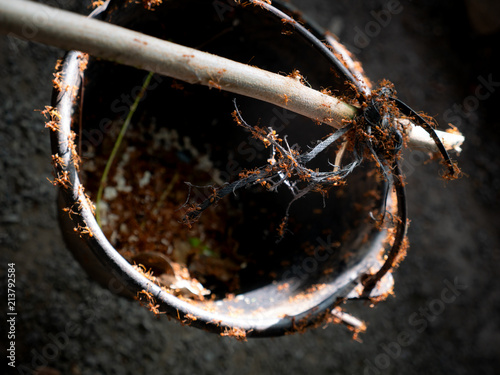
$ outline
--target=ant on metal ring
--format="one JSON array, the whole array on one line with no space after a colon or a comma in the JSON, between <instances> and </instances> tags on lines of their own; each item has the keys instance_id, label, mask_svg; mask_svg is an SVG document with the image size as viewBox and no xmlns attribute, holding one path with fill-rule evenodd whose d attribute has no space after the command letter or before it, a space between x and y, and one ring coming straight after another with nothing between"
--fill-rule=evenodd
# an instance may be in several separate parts
<instances>
[{"instance_id":1,"label":"ant on metal ring","mask_svg":"<svg viewBox=\"0 0 500 375\"><path fill-rule=\"evenodd\" d=\"M394 187L396 202L397 214L392 216L395 223L395 233L392 245L381 268L375 274L366 274L362 280L364 287L364 295L368 296L379 280L394 267L405 252L408 221L404 180L400 164L400 156L405 140L403 125L395 120L401 117L408 118L421 127L432 137L449 171L444 177L451 179L458 177L459 169L451 159L446 149L429 122L403 102L395 97L394 85L384 80L378 88L372 91L371 86L361 70L356 67L347 50L331 36L326 35L329 47L320 40L326 36L310 31L279 8L265 1L257 0L248 0L252 4L261 7L285 24L291 27L327 59L345 85L347 91L351 91L352 100L360 107L360 115L342 128L336 131L309 151L301 154L289 146L284 136L284 143L266 130L248 125L243 119L237 107L234 113L235 121L263 142L272 146L271 165L267 165L240 176L240 179L224 186L219 189L215 199L207 200L186 213L185 221L192 222L208 207L237 189L258 183L265 184L271 191L283 184L291 190L294 196L288 207L284 221L280 224L280 235L283 236L289 209L292 203L311 191L324 191L329 187L336 185L366 158L375 161L386 181L380 221L384 220L390 185ZM351 141L354 161L343 168L336 164L333 172L319 172L309 169L304 165L334 142L344 136ZM294 182L290 176L297 177Z\"/></svg>"},{"instance_id":2,"label":"ant on metal ring","mask_svg":"<svg viewBox=\"0 0 500 375\"><path fill-rule=\"evenodd\" d=\"M407 220L406 197L401 169L399 161L399 155L403 145L403 136L400 129L395 126L396 115L401 114L411 119L428 133L434 141L448 168L448 174L443 177L451 179L457 178L460 172L456 165L451 159L447 151L431 125L424 118L402 101L394 97L394 90L391 84L384 81L379 89L371 92L370 85L362 74L349 66L352 61L344 62L350 58L334 38L330 38L330 46L325 45L320 39L324 37L308 30L298 22L291 22L292 18L283 11L268 3L260 0L249 0L249 2L265 9L294 28L297 33L307 41L327 59L333 66L338 74L345 80L346 84L354 89L358 101L361 105L362 114L355 122L360 122L368 136L364 142L357 142L358 147L367 147L373 158L377 162L387 182L391 178L396 193L398 217L396 232L392 246L382 267L374 275L367 275L363 281L366 296L380 279L394 266L404 246L407 228ZM384 199L384 203L387 199L389 186L387 186Z\"/></svg>"}]
</instances>

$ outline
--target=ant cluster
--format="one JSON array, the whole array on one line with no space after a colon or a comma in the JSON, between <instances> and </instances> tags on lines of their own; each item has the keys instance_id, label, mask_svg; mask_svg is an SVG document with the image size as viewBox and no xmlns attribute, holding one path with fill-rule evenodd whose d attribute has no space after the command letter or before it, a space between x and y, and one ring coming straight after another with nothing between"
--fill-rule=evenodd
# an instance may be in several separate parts
<instances>
[{"instance_id":1,"label":"ant cluster","mask_svg":"<svg viewBox=\"0 0 500 375\"><path fill-rule=\"evenodd\" d=\"M404 255L407 244L406 233L408 224L403 176L400 165L401 152L406 142L407 129L396 119L407 118L423 128L434 141L449 171L443 177L451 180L460 176L460 170L452 160L433 128L431 119L416 112L396 97L393 85L387 81L382 81L377 90L371 90L372 85L349 55L345 53L345 48L337 42L326 45L320 40L321 35L316 35L287 14L268 2L259 0L250 0L249 3L264 9L283 23L290 26L330 62L335 73L344 80L350 103L360 108L360 115L352 120L344 121L344 126L319 143L309 151L300 153L297 147L290 147L285 136L281 137L271 128L266 129L252 126L246 123L237 107L233 114L236 123L262 142L265 146L270 148L270 156L265 166L241 173L238 180L213 189L213 194L203 202L189 206L184 220L189 224L197 220L203 211L237 189L259 183L270 191L275 191L281 186L288 188L293 195L278 230L280 239L284 236L288 220L290 206L297 200L312 192L327 193L330 188L345 183L345 177L365 160L374 160L386 182L382 208L379 220L383 222L386 215L386 203L391 187L395 192L397 215L390 215L395 226L391 247L380 270L363 278L365 293L369 294L379 280L388 272L397 265ZM309 169L306 165L339 138L344 140L330 171L320 171ZM345 149L352 153L352 161L344 167L340 165ZM303 79L298 70L289 75L304 84Z\"/></svg>"},{"instance_id":2,"label":"ant cluster","mask_svg":"<svg viewBox=\"0 0 500 375\"><path fill-rule=\"evenodd\" d=\"M296 146L290 147L286 137L280 138L276 131L271 128L266 129L249 125L243 118L237 106L232 115L236 123L252 134L253 137L261 141L265 147L270 148L270 156L265 166L251 170L245 171L239 174L239 179L218 189L212 188L213 194L200 204L194 205L187 210L185 220L188 224L195 222L204 210L213 205L229 194L241 188L255 184L259 184L270 191L276 191L281 186L285 186L293 193L293 198L287 207L285 215L279 227L279 233L280 239L284 236L290 208L293 203L310 192L317 192L326 194L331 187L340 185L344 183L344 178L353 171L355 167L359 165L360 159L356 160L344 167L334 166L332 170L323 172L308 168L306 164L314 159L329 146L352 129L352 123L332 134L309 151L301 154Z\"/></svg>"},{"instance_id":3,"label":"ant cluster","mask_svg":"<svg viewBox=\"0 0 500 375\"><path fill-rule=\"evenodd\" d=\"M69 161L74 167L77 173L80 169L81 159L75 141L77 136L74 131L70 131L65 141L61 141L66 147L67 151L60 155L57 153L51 155L53 167L53 179L48 179L51 184L66 190L72 188L72 182L69 170L66 168ZM72 100L76 100L79 90L79 86L66 85L64 81L64 77L61 71L62 65L62 60L58 60L55 66L55 70L53 82L54 88L58 93L71 95ZM70 220L73 215L78 215L85 205L94 213L95 207L87 193L85 193L83 185L79 184L77 187L77 192L79 197L78 210L74 207L66 207L62 210L68 213ZM60 132L60 127L61 115L56 107L50 106L45 106L41 113L47 120L44 126L54 132ZM93 232L83 220L82 224L78 224L74 229L80 236L87 235L90 237L94 236ZM82 53L78 55L79 63L79 68L82 73L86 69L88 62L89 55ZM63 156L69 154L69 160Z\"/></svg>"},{"instance_id":4,"label":"ant cluster","mask_svg":"<svg viewBox=\"0 0 500 375\"><path fill-rule=\"evenodd\" d=\"M271 127L252 126L245 121L236 103L233 118L236 124L263 144L270 153L266 163L259 167L241 172L236 180L219 187L211 187L211 196L198 203L191 204L187 209L183 221L190 225L198 220L204 211L239 189L258 185L270 192L276 192L280 189L287 189L292 195L277 230L280 241L286 234L290 210L293 203L311 193L318 193L326 196L331 188L345 184L347 177L366 160L374 162L386 183L379 218L371 217L379 223L384 222L386 215L385 205L388 200L390 189L394 189L395 207L394 213L390 213L394 228L389 231L389 249L380 268L360 278L365 289L359 293L368 296L377 283L402 260L408 245L406 234L408 224L404 180L400 166L401 152L407 141L407 129L396 119L407 118L426 130L435 142L448 170L444 178L457 178L460 172L433 129L432 119L416 112L396 97L393 85L387 81L383 81L376 90L371 91L371 85L361 73L353 70L354 63L339 56L345 56L336 44L327 46L320 40L321 36L315 35L301 24L274 6L269 1L249 0L251 4L259 6L268 11L308 41L331 63L337 75L344 79L348 94L346 100L359 108L359 116L354 119L344 121L343 126L306 151L301 151L297 145L290 145L286 135L281 136ZM51 183L64 189L71 189L70 176L66 164L70 161L78 173L80 160L75 141L77 133L70 131L66 142L69 155L65 160L60 154L51 155L55 173ZM324 171L310 167L312 161L325 154L336 142L340 142L334 163L328 162L330 168ZM66 93L76 99L78 86L64 85L64 78L57 64L53 82L55 89L61 93ZM95 209L89 197L83 190L83 185L78 185L79 206L63 208L70 218L85 206ZM55 108L48 106L41 112L48 120L45 126L54 132L58 132L61 116ZM146 303L147 307L156 314L163 314L151 292L142 289L137 295L137 299ZM238 328L223 331L222 336L232 336L245 341L247 332ZM73 229L77 234L93 237L92 231L84 221ZM144 268L135 268L152 282L160 286L161 282ZM294 70L289 76L302 84L308 84L298 70ZM142 0L143 6L151 10L163 0ZM88 54L79 56L81 73L85 70L88 62ZM209 81L209 86L220 90L219 76ZM342 322L346 319L339 308L333 319ZM355 335L366 328L361 325L353 324ZM349 162L343 163L345 152L350 154ZM197 318L188 314L185 321L193 321ZM289 96L283 95L284 105L290 101ZM183 86L174 81L173 87L178 89ZM223 71L219 71L217 75L222 76Z\"/></svg>"}]
</instances>

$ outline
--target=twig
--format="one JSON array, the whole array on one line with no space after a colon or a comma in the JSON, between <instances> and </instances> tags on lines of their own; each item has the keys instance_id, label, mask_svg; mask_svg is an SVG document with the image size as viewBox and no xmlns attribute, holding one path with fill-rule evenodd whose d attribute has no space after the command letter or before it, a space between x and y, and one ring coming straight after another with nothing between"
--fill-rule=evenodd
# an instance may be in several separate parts
<instances>
[{"instance_id":1,"label":"twig","mask_svg":"<svg viewBox=\"0 0 500 375\"><path fill-rule=\"evenodd\" d=\"M140 101L141 101L154 73L150 72L145 79L140 91L138 95L137 95L121 128L118 136L111 153L107 161L103 174L101 178L97 195L96 204L96 219L99 225L100 223L100 205L107 180L108 175L117 153L119 149L124 136L134 114L138 106Z\"/></svg>"},{"instance_id":2,"label":"twig","mask_svg":"<svg viewBox=\"0 0 500 375\"><path fill-rule=\"evenodd\" d=\"M88 53L93 56L157 73L190 83L208 86L265 101L337 128L342 127L342 119L352 119L357 115L358 109L337 99L305 86L295 78L283 76L194 49L182 46L107 23L43 5L27 1L0 0L0 31L9 35L54 46L68 50L77 50ZM451 135L445 132L439 132L439 136L448 149L453 148L458 151L464 139L461 135ZM420 138L415 144L413 131L410 131L410 147L423 145L430 150L437 151L434 141L429 136Z\"/></svg>"}]
</instances>

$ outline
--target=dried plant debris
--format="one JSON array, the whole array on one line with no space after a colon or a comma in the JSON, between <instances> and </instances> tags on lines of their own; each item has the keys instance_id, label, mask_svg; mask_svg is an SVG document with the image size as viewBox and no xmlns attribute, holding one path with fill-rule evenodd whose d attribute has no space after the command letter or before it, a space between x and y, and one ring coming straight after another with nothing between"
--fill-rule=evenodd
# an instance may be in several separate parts
<instances>
[{"instance_id":1,"label":"dried plant debris","mask_svg":"<svg viewBox=\"0 0 500 375\"><path fill-rule=\"evenodd\" d=\"M214 188L211 196L199 204L191 204L184 219L190 225L199 219L202 212L216 204L223 198L229 194L234 193L237 189L258 183L270 191L276 191L279 187L284 186L292 192L293 198L287 209L283 220L279 227L279 235L281 239L284 235L290 207L293 202L311 192L327 193L330 187L342 184L344 178L360 163L361 158L357 157L355 161L342 168L332 165L332 170L321 172L310 169L306 165L329 146L353 128L351 123L331 135L308 152L300 153L297 146L290 147L287 141L286 136L282 138L271 128L266 129L252 126L245 122L238 108L232 113L236 123L252 134L253 137L261 141L270 151L270 155L266 165L259 168L240 173L238 180L218 188Z\"/></svg>"},{"instance_id":2,"label":"dried plant debris","mask_svg":"<svg viewBox=\"0 0 500 375\"><path fill-rule=\"evenodd\" d=\"M154 10L156 6L159 6L162 2L162 0L142 0L143 7L149 10Z\"/></svg>"},{"instance_id":3,"label":"dried plant debris","mask_svg":"<svg viewBox=\"0 0 500 375\"><path fill-rule=\"evenodd\" d=\"M226 201L216 206L195 226L188 228L182 223L183 213L181 209L187 199L188 191L185 181L202 184L212 181L217 174L208 155L200 153L191 143L188 137L180 137L176 130L152 126L146 130L139 126L129 130L124 139L124 149L111 171L100 207L101 226L104 233L113 245L131 264L143 264L156 275L159 284L167 287L176 294L201 299L211 293L204 285L216 289L222 285L230 292L239 288L237 272L244 262L237 253L238 243L230 235L232 227L226 224L230 222L238 223L237 214ZM105 164L105 158L96 157L94 149L84 156L87 161L83 165L86 183L91 191L96 192L96 183ZM103 155L110 149L112 136L102 146Z\"/></svg>"},{"instance_id":4,"label":"dried plant debris","mask_svg":"<svg viewBox=\"0 0 500 375\"><path fill-rule=\"evenodd\" d=\"M268 149L269 155L265 164L242 172L227 183L222 183L209 155L199 151L186 136L180 137L176 130L154 124L139 126L127 132L119 160L112 168L99 211L103 231L115 248L151 280L179 296L202 300L220 287L228 293L239 290L238 272L245 267L247 261L238 254L239 242L231 235L242 214L224 198L243 188L259 186L269 192L288 191L292 197L284 210L280 224L274 225L277 240L287 235L291 205L308 194L320 194L326 197L331 189L345 184L348 176L365 161L376 163L381 179L388 182L380 200L384 203L378 212L372 212L371 219L381 227L385 224L389 226L386 255L380 254L382 266L379 270L372 270L361 279L364 289L359 295L368 296L378 282L402 260L408 245L406 234L408 224L403 176L400 167L401 152L407 141L408 129L398 119L409 119L426 130L435 142L447 168L445 178L457 178L460 172L434 131L432 119L413 110L397 98L393 85L383 80L375 90L340 43L327 46L301 24L266 1L252 0L248 2L270 11L286 26L286 34L297 31L329 60L336 75L345 80L342 99L359 108L359 117L344 121L343 126L307 150L301 150L298 145L288 143L287 135L280 135L271 127L252 126L246 122L235 102L234 122ZM93 191L106 162L104 156L112 147L113 136L106 138L100 150L90 150L84 165L87 186ZM334 314L335 319L352 325L355 335L366 327L339 311ZM54 131L58 129L58 114L48 107L44 112L48 119L47 127ZM75 88L63 87L61 73L57 71L53 82L56 90L77 93ZM150 309L156 313L160 313L149 291L142 291L140 297L145 298ZM68 143L73 156L72 161L78 165L79 161L74 142L76 133L71 133ZM68 188L67 174L56 173L53 184ZM385 204L392 188L395 211L386 212ZM328 168L321 170L311 166L318 159L327 160ZM227 331L222 334L245 339L245 331ZM308 84L297 69L289 75L303 84ZM333 162L326 156L325 150L336 147L336 156ZM145 8L153 10L159 1L141 1ZM85 69L88 57L81 55L81 70ZM89 234L86 226L74 228L81 234ZM58 154L52 157L55 165L62 163ZM221 89L216 79L210 82L211 87ZM283 104L289 103L288 95L283 95ZM174 82L173 88L183 88Z\"/></svg>"},{"instance_id":5,"label":"dried plant debris","mask_svg":"<svg viewBox=\"0 0 500 375\"><path fill-rule=\"evenodd\" d=\"M273 226L277 229L276 237L279 241L286 235L290 209L293 203L312 192L326 196L331 188L345 184L347 176L366 160L376 161L382 178L392 182L395 189L398 212L390 215L391 222L396 228L391 236L391 249L381 270L363 278L367 293L385 273L392 269L402 258L407 245L406 236L407 223L402 176L398 164L406 133L400 122L393 121L401 114L393 99L395 91L386 80L362 106L361 116L345 122L344 127L334 132L306 151L301 151L298 145L289 145L286 136L280 136L274 129L249 125L236 105L233 115L235 123L268 148L269 156L265 165L241 172L236 179L224 184L214 184L220 172L214 167L209 155L202 153L193 146L189 137L179 135L176 130L151 124L148 128L136 127L127 132L121 156L111 171L100 209L102 229L113 245L132 263L145 265L155 273L157 282L178 295L200 299L209 295L211 290L223 285L228 292L237 291L239 287L238 273L246 264L238 252L239 243L231 236L232 226L226 223L238 222L240 213L224 198L242 188L258 185L270 192L286 189L293 194L280 223ZM90 150L84 167L89 187L97 179L105 163L104 158L96 158L95 150ZM335 160L326 171L308 167L311 161L322 157L329 160L324 151L335 144L339 143ZM381 225L387 216L384 205L379 213L371 217ZM100 152L110 149L111 135ZM389 194L389 183L381 201L385 202Z\"/></svg>"},{"instance_id":6,"label":"dried plant debris","mask_svg":"<svg viewBox=\"0 0 500 375\"><path fill-rule=\"evenodd\" d=\"M291 191L293 196L278 227L278 235L281 240L286 233L290 207L294 202L310 193L319 193L326 195L331 188L345 183L345 178L365 160L375 161L383 178L388 182L382 201L383 205L377 218L372 213L372 218L382 224L387 214L385 205L389 195L390 186L394 186L397 210L395 215L390 214L392 223L397 227L392 239L391 248L381 269L377 272L364 277L365 292L367 296L379 280L397 265L404 256L407 246L406 232L408 224L403 178L399 163L408 132L398 118L409 118L423 126L434 139L448 168L445 178L457 178L460 172L457 166L451 159L430 125L427 117L416 113L396 98L393 85L385 79L365 100L361 100L361 114L353 120L344 121L344 126L330 135L308 151L301 152L297 145L289 146L286 136L281 137L271 128L252 126L245 122L237 106L233 114L235 122L263 143L270 153L266 165L240 173L239 179L217 188L212 187L213 193L202 202L191 202L184 220L187 224L191 225L198 220L206 209L217 204L226 196L242 188L257 184L261 185L271 192L276 192L281 186ZM334 165L330 163L330 170L319 171L307 167L307 163L314 159L335 142L342 140ZM350 162L341 166L346 149L350 154ZM361 95L355 95L360 101Z\"/></svg>"}]
</instances>

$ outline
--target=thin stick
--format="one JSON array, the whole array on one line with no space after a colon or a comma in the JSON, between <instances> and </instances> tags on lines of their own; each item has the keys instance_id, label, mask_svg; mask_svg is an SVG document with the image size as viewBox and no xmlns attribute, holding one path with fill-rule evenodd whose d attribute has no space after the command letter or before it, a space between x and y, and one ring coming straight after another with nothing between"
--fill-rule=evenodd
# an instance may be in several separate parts
<instances>
[{"instance_id":1,"label":"thin stick","mask_svg":"<svg viewBox=\"0 0 500 375\"><path fill-rule=\"evenodd\" d=\"M121 128L118 136L111 153L108 159L102 176L100 182L96 200L96 221L100 226L100 205L102 198L103 192L107 181L107 177L112 166L117 153L119 149L124 136L141 99L142 99L154 73L150 72L145 79L140 91L136 97L123 124Z\"/></svg>"},{"instance_id":2,"label":"thin stick","mask_svg":"<svg viewBox=\"0 0 500 375\"><path fill-rule=\"evenodd\" d=\"M93 56L157 73L194 84L199 84L227 91L265 101L337 128L343 127L342 120L355 118L359 110L337 99L305 86L294 78L286 77L194 49L182 46L107 23L43 5L27 1L0 0L0 31L12 36L43 43L68 50L77 50L88 53ZM457 148L457 141L447 143L448 133L439 132L439 137L443 139L448 148ZM432 151L437 151L433 140L429 137L424 141ZM458 142L463 142L463 136ZM412 140L410 133L410 147Z\"/></svg>"}]
</instances>

